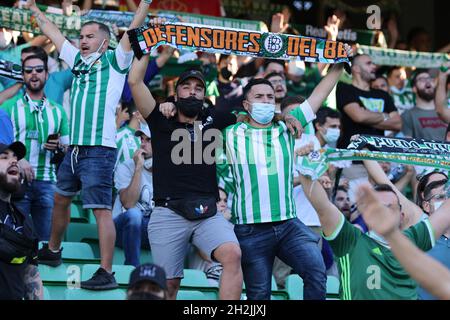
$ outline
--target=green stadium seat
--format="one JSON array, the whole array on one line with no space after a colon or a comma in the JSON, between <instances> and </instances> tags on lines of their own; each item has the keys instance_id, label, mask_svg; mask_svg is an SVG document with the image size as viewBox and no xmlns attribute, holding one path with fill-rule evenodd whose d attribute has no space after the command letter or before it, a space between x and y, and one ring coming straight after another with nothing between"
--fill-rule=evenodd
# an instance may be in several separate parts
<instances>
[{"instance_id":1,"label":"green stadium seat","mask_svg":"<svg viewBox=\"0 0 450 320\"><path fill-rule=\"evenodd\" d=\"M177 296L176 300L207 300L207 299L204 293L200 291L194 290L179 290L177 294Z\"/></svg>"},{"instance_id":2,"label":"green stadium seat","mask_svg":"<svg viewBox=\"0 0 450 320\"><path fill-rule=\"evenodd\" d=\"M295 274L292 274L287 277L286 282L286 290L289 296L289 300L303 300L303 286L304 286L302 278ZM333 276L328 276L327 279L326 290L326 294L327 300L339 299L339 279Z\"/></svg>"},{"instance_id":3,"label":"green stadium seat","mask_svg":"<svg viewBox=\"0 0 450 320\"><path fill-rule=\"evenodd\" d=\"M142 249L141 250L140 260L141 264L148 263L153 263L153 261L152 254L150 250L146 250Z\"/></svg>"},{"instance_id":4,"label":"green stadium seat","mask_svg":"<svg viewBox=\"0 0 450 320\"><path fill-rule=\"evenodd\" d=\"M194 269L184 269L184 277L181 281L180 288L183 290L187 290L196 291L200 290L205 296L205 300L218 300L218 288L210 285L205 273L203 271Z\"/></svg>"},{"instance_id":5,"label":"green stadium seat","mask_svg":"<svg viewBox=\"0 0 450 320\"><path fill-rule=\"evenodd\" d=\"M39 272L44 286L47 290L47 292L51 300L64 300L64 292L67 287L68 281L75 280L79 281L81 274L81 268L77 265L73 265L64 263L57 267L52 267L42 264L38 266Z\"/></svg>"},{"instance_id":6,"label":"green stadium seat","mask_svg":"<svg viewBox=\"0 0 450 320\"><path fill-rule=\"evenodd\" d=\"M291 274L286 278L286 282L285 287L289 297L289 300L303 300L303 281L301 277L296 274Z\"/></svg>"},{"instance_id":7,"label":"green stadium seat","mask_svg":"<svg viewBox=\"0 0 450 320\"><path fill-rule=\"evenodd\" d=\"M98 241L98 233L96 224L80 223L70 223L67 229L65 237L65 241L70 242L86 242L91 240Z\"/></svg>"},{"instance_id":8,"label":"green stadium seat","mask_svg":"<svg viewBox=\"0 0 450 320\"><path fill-rule=\"evenodd\" d=\"M70 206L70 213L71 213L70 217L70 221L73 222L85 223L89 223L88 212L82 208L81 202L80 204L74 203L72 202Z\"/></svg>"},{"instance_id":9,"label":"green stadium seat","mask_svg":"<svg viewBox=\"0 0 450 320\"><path fill-rule=\"evenodd\" d=\"M120 287L127 288L129 283L130 274L135 268L134 266L124 265L112 265L112 271L115 272L115 276L116 280ZM99 264L86 264L82 266L81 278L83 282L91 278L92 276L97 270L99 268Z\"/></svg>"},{"instance_id":10,"label":"green stadium seat","mask_svg":"<svg viewBox=\"0 0 450 320\"><path fill-rule=\"evenodd\" d=\"M339 279L333 276L328 276L327 279L327 299L339 299L339 291L340 283Z\"/></svg>"},{"instance_id":11,"label":"green stadium seat","mask_svg":"<svg viewBox=\"0 0 450 320\"><path fill-rule=\"evenodd\" d=\"M69 265L64 263L57 267L51 267L46 265L40 264L38 267L40 275L41 278L44 283L49 283L66 285L66 283L68 279L69 274L67 273L73 271L70 269L68 269Z\"/></svg>"},{"instance_id":12,"label":"green stadium seat","mask_svg":"<svg viewBox=\"0 0 450 320\"><path fill-rule=\"evenodd\" d=\"M78 242L62 242L61 246L63 247L62 256L63 262L70 264L81 264L90 263L92 264L100 262L100 259L95 257L94 253L90 245L86 243ZM43 241L38 244L42 247Z\"/></svg>"},{"instance_id":13,"label":"green stadium seat","mask_svg":"<svg viewBox=\"0 0 450 320\"><path fill-rule=\"evenodd\" d=\"M65 300L65 290L67 290L67 286L57 285L46 285L45 288L47 291L48 295L48 300ZM47 301L47 298L45 298L46 299Z\"/></svg>"},{"instance_id":14,"label":"green stadium seat","mask_svg":"<svg viewBox=\"0 0 450 320\"><path fill-rule=\"evenodd\" d=\"M73 288L75 289L65 289L65 300L126 300L126 289L119 289L100 291L95 291Z\"/></svg>"},{"instance_id":15,"label":"green stadium seat","mask_svg":"<svg viewBox=\"0 0 450 320\"><path fill-rule=\"evenodd\" d=\"M43 288L44 300L52 300L50 296L49 289L48 291L47 287L44 286Z\"/></svg>"},{"instance_id":16,"label":"green stadium seat","mask_svg":"<svg viewBox=\"0 0 450 320\"><path fill-rule=\"evenodd\" d=\"M205 273L203 271L194 269L184 269L183 274L184 272L184 277L181 281L181 286L196 287L209 287L210 285Z\"/></svg>"}]
</instances>

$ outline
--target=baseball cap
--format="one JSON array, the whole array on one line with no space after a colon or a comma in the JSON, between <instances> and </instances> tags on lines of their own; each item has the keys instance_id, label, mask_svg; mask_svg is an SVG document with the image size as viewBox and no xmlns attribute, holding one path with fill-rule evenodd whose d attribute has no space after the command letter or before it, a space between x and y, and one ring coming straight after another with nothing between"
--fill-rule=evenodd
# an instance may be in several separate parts
<instances>
[{"instance_id":1,"label":"baseball cap","mask_svg":"<svg viewBox=\"0 0 450 320\"><path fill-rule=\"evenodd\" d=\"M148 125L146 124L141 123L140 126L140 128L135 132L135 136L138 137L142 136L140 135L145 135L149 138L151 138L151 135L150 130Z\"/></svg>"},{"instance_id":2,"label":"baseball cap","mask_svg":"<svg viewBox=\"0 0 450 320\"><path fill-rule=\"evenodd\" d=\"M166 275L164 269L157 265L148 263L137 266L130 276L129 287L132 287L138 283L142 281L151 281L157 285L161 288L165 290L167 289L166 280Z\"/></svg>"},{"instance_id":3,"label":"baseball cap","mask_svg":"<svg viewBox=\"0 0 450 320\"><path fill-rule=\"evenodd\" d=\"M176 87L186 81L187 79L192 78L198 79L203 85L204 88L206 88L206 84L203 73L197 70L191 69L192 70L187 70L182 73L181 74L177 82Z\"/></svg>"},{"instance_id":4,"label":"baseball cap","mask_svg":"<svg viewBox=\"0 0 450 320\"><path fill-rule=\"evenodd\" d=\"M3 153L4 151L9 149L10 150L14 152L18 160L20 160L25 157L26 153L26 149L25 145L21 142L19 140L8 145L4 144L0 144L0 153Z\"/></svg>"}]
</instances>

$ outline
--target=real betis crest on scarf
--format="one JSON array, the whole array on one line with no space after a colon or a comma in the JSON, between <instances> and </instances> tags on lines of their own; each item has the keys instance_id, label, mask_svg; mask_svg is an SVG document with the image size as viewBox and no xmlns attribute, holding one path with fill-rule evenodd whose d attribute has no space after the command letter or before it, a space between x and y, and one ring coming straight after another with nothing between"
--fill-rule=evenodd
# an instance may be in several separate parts
<instances>
[{"instance_id":1,"label":"real betis crest on scarf","mask_svg":"<svg viewBox=\"0 0 450 320\"><path fill-rule=\"evenodd\" d=\"M195 51L202 51L212 53L231 54L267 58L290 60L303 60L309 62L333 63L348 62L343 43L316 38L266 32L209 26L185 23L168 23L157 28L148 25L128 31L133 50L138 58L145 54L149 53L160 45L170 45L178 49L185 49Z\"/></svg>"}]
</instances>

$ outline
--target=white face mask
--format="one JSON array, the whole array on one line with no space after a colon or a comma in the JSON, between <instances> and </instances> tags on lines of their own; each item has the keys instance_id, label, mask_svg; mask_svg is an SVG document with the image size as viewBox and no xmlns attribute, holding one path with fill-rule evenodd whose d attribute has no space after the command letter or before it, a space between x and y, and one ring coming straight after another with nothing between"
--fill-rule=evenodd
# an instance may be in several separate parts
<instances>
[{"instance_id":1,"label":"white face mask","mask_svg":"<svg viewBox=\"0 0 450 320\"><path fill-rule=\"evenodd\" d=\"M305 65L304 61L289 61L288 66L288 74L298 77L303 76L305 72Z\"/></svg>"},{"instance_id":2,"label":"white face mask","mask_svg":"<svg viewBox=\"0 0 450 320\"><path fill-rule=\"evenodd\" d=\"M340 135L340 129L336 128L328 128L325 135L324 134L324 139L328 144L337 142L338 139Z\"/></svg>"},{"instance_id":3,"label":"white face mask","mask_svg":"<svg viewBox=\"0 0 450 320\"><path fill-rule=\"evenodd\" d=\"M148 170L150 170L152 167L153 163L153 159L152 157L147 159L144 162L144 168Z\"/></svg>"},{"instance_id":4,"label":"white face mask","mask_svg":"<svg viewBox=\"0 0 450 320\"><path fill-rule=\"evenodd\" d=\"M100 51L103 45L106 40L104 39L99 47L96 52L91 53L85 57L81 57L81 59L85 64L90 66L93 63L103 54Z\"/></svg>"},{"instance_id":5,"label":"white face mask","mask_svg":"<svg viewBox=\"0 0 450 320\"><path fill-rule=\"evenodd\" d=\"M0 49L4 49L8 47L11 42L13 37L12 33L7 31L3 28L2 27L0 34Z\"/></svg>"}]
</instances>

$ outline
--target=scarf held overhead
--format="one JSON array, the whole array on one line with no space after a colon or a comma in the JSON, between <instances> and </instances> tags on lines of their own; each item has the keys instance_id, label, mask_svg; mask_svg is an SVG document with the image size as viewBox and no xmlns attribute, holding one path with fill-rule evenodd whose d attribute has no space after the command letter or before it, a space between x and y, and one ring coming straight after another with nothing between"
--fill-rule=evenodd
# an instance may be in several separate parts
<instances>
[{"instance_id":1,"label":"scarf held overhead","mask_svg":"<svg viewBox=\"0 0 450 320\"><path fill-rule=\"evenodd\" d=\"M403 66L408 67L433 68L440 68L445 62L449 60L447 53L438 53L420 52L390 49L363 45L359 45L358 48L359 53L363 53L369 55L372 59L373 63L377 65Z\"/></svg>"},{"instance_id":2,"label":"scarf held overhead","mask_svg":"<svg viewBox=\"0 0 450 320\"><path fill-rule=\"evenodd\" d=\"M315 38L273 33L229 28L207 26L187 23L168 23L157 28L147 25L127 31L135 54L139 59L142 55L149 53L160 45L169 45L179 49L188 49L194 51L202 51L211 53L232 54L238 55L289 60L294 59L310 62L335 63L349 62L344 47L344 43Z\"/></svg>"},{"instance_id":3,"label":"scarf held overhead","mask_svg":"<svg viewBox=\"0 0 450 320\"><path fill-rule=\"evenodd\" d=\"M450 143L431 141L420 139L392 138L373 136L361 136L356 140L351 142L348 149L343 149L327 148L314 151L307 155L297 159L296 166L297 170L302 174L316 180L327 171L329 163L334 163L337 167L339 162L348 161L348 164L355 160L369 160L393 162L403 164L433 167L439 169L450 170ZM372 150L356 150L366 147Z\"/></svg>"},{"instance_id":4,"label":"scarf held overhead","mask_svg":"<svg viewBox=\"0 0 450 320\"><path fill-rule=\"evenodd\" d=\"M360 150L364 148L367 148L372 151L381 151L395 153L429 154L449 156L450 152L450 143L448 142L421 139L401 138L393 138L381 136L376 136L360 135L357 139L351 141L347 148L350 149L356 149Z\"/></svg>"}]
</instances>

